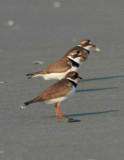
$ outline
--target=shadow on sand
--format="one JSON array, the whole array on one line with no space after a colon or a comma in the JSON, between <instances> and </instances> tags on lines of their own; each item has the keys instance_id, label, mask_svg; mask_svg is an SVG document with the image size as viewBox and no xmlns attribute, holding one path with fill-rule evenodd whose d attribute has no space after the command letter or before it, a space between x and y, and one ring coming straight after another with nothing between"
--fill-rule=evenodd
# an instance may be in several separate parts
<instances>
[{"instance_id":1,"label":"shadow on sand","mask_svg":"<svg viewBox=\"0 0 124 160\"><path fill-rule=\"evenodd\" d=\"M93 112L85 113L81 113L73 114L65 115L63 116L72 117L76 117L83 116L94 115L105 114L114 112L118 112L120 110L107 110L107 111Z\"/></svg>"},{"instance_id":2,"label":"shadow on sand","mask_svg":"<svg viewBox=\"0 0 124 160\"><path fill-rule=\"evenodd\" d=\"M107 88L101 88L89 89L76 90L76 92L85 92L98 91L106 90L113 89L118 89L120 87L109 87Z\"/></svg>"},{"instance_id":3,"label":"shadow on sand","mask_svg":"<svg viewBox=\"0 0 124 160\"><path fill-rule=\"evenodd\" d=\"M72 117L77 117L84 116L95 115L106 114L110 113L119 112L119 110L105 110L107 111L93 112L85 113L81 113L73 114L65 115L63 116ZM87 79L83 79L83 82L93 81L100 80L104 80L116 78L120 78L124 77L124 75L119 75L121 76L116 76L102 77L93 78ZM78 90L75 92L86 92L99 91L113 89L117 89L120 87L110 87L106 88L102 88L88 89ZM67 121L70 122L79 122L81 121L76 119L70 118L71 121Z\"/></svg>"},{"instance_id":4,"label":"shadow on sand","mask_svg":"<svg viewBox=\"0 0 124 160\"><path fill-rule=\"evenodd\" d=\"M85 82L86 81L90 81L103 80L111 79L116 78L123 78L124 76L124 75L119 75L121 76L113 76L101 77L94 78L86 79L82 80Z\"/></svg>"}]
</instances>

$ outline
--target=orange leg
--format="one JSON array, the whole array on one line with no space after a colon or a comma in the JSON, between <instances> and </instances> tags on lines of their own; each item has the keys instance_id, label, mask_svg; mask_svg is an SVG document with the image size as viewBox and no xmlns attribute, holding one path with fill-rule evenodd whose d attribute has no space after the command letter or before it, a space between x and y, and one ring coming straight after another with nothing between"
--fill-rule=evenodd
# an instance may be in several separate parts
<instances>
[{"instance_id":1,"label":"orange leg","mask_svg":"<svg viewBox=\"0 0 124 160\"><path fill-rule=\"evenodd\" d=\"M83 81L78 80L78 83L83 83Z\"/></svg>"},{"instance_id":2,"label":"orange leg","mask_svg":"<svg viewBox=\"0 0 124 160\"><path fill-rule=\"evenodd\" d=\"M79 76L79 69L77 72Z\"/></svg>"},{"instance_id":3,"label":"orange leg","mask_svg":"<svg viewBox=\"0 0 124 160\"><path fill-rule=\"evenodd\" d=\"M56 118L59 118L59 115L57 109L57 104L55 104L55 106Z\"/></svg>"},{"instance_id":4,"label":"orange leg","mask_svg":"<svg viewBox=\"0 0 124 160\"><path fill-rule=\"evenodd\" d=\"M78 80L78 83L82 83L82 81ZM79 69L77 72L79 76Z\"/></svg>"},{"instance_id":5,"label":"orange leg","mask_svg":"<svg viewBox=\"0 0 124 160\"><path fill-rule=\"evenodd\" d=\"M64 117L61 115L60 108L60 103L57 103L57 107L58 111L57 114L58 112L58 117L56 118L63 119L67 119L69 117Z\"/></svg>"},{"instance_id":6,"label":"orange leg","mask_svg":"<svg viewBox=\"0 0 124 160\"><path fill-rule=\"evenodd\" d=\"M78 83L82 83L83 81L78 80ZM77 72L79 76L79 69Z\"/></svg>"}]
</instances>

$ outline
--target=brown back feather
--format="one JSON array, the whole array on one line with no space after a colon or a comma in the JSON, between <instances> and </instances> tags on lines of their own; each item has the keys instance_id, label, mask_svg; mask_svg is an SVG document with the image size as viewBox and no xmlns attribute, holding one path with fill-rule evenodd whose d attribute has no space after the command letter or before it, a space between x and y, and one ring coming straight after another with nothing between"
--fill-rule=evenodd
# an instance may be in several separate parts
<instances>
[{"instance_id":1,"label":"brown back feather","mask_svg":"<svg viewBox=\"0 0 124 160\"><path fill-rule=\"evenodd\" d=\"M53 73L59 73L66 72L69 68L70 70L71 66L68 62L67 59L63 59L65 60L60 60L56 62L55 62L52 64L48 66L48 67L41 71L34 73L34 75L37 74L44 74L48 73L46 74ZM58 66L59 64L59 68Z\"/></svg>"},{"instance_id":2,"label":"brown back feather","mask_svg":"<svg viewBox=\"0 0 124 160\"><path fill-rule=\"evenodd\" d=\"M46 90L39 96L32 100L35 102L38 102L47 100L59 97L62 97L69 93L70 89L71 91L72 84L73 83L69 82L69 80L65 79L63 79L59 81L50 87Z\"/></svg>"}]
</instances>

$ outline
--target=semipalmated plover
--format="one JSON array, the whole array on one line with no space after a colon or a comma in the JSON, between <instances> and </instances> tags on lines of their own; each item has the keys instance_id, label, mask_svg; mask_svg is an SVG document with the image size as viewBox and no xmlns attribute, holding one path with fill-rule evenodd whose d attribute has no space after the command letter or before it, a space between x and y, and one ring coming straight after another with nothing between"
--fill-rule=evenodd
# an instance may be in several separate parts
<instances>
[{"instance_id":1,"label":"semipalmated plover","mask_svg":"<svg viewBox=\"0 0 124 160\"><path fill-rule=\"evenodd\" d=\"M64 78L67 73L73 71L77 71L82 62L87 58L87 55L83 53L83 51L74 50L70 52L69 52L68 56L67 56L64 58L56 62L55 62L43 70L38 72L27 74L27 75L29 79L35 77L41 77L45 79L46 80L56 79L60 80L60 79Z\"/></svg>"},{"instance_id":2,"label":"semipalmated plover","mask_svg":"<svg viewBox=\"0 0 124 160\"><path fill-rule=\"evenodd\" d=\"M66 74L65 78L64 78L60 80L56 83L54 84L46 90L39 96L35 98L34 99L24 103L26 104L24 105L28 105L32 103L39 102L43 102L47 104L55 104L56 117L60 119L64 119L69 117L64 117L61 115L60 108L60 103L65 100L71 96L75 93L78 80L82 78L80 77L79 76L77 72L70 72Z\"/></svg>"},{"instance_id":3,"label":"semipalmated plover","mask_svg":"<svg viewBox=\"0 0 124 160\"><path fill-rule=\"evenodd\" d=\"M93 45L89 39L85 39L85 40L80 41L78 45L71 49L64 55L63 59L67 57L71 51L72 53L73 50L77 50L83 53L81 54L86 56L84 57L86 57L84 61L86 61L88 59L90 52L91 48L96 47L94 44ZM79 75L79 71L78 69L78 73ZM81 82L80 80L79 82Z\"/></svg>"},{"instance_id":4,"label":"semipalmated plover","mask_svg":"<svg viewBox=\"0 0 124 160\"><path fill-rule=\"evenodd\" d=\"M90 53L90 51L92 47L97 47L93 44L92 44L90 40L86 39L84 40L80 41L78 45L71 49L65 54L63 58L66 58L70 52L74 50L79 50L77 51L83 52L83 54L87 55L87 59ZM86 59L85 58L85 60L86 60Z\"/></svg>"},{"instance_id":5,"label":"semipalmated plover","mask_svg":"<svg viewBox=\"0 0 124 160\"><path fill-rule=\"evenodd\" d=\"M92 44L90 40L82 40L79 44L79 45L73 48L65 54L63 58L58 61L53 63L43 70L38 72L27 74L28 78L28 79L36 77L41 77L45 79L46 80L57 79L61 80L60 79L64 78L67 73L71 71L78 71L79 67L83 62L87 60L88 56L89 56L90 50L93 46L94 47L96 46Z\"/></svg>"}]
</instances>

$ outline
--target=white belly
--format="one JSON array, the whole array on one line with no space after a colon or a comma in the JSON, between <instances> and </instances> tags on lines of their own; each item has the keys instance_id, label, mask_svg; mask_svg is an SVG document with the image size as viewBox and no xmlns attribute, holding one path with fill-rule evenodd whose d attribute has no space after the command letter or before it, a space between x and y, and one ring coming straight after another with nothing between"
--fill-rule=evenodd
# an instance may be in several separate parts
<instances>
[{"instance_id":1,"label":"white belly","mask_svg":"<svg viewBox=\"0 0 124 160\"><path fill-rule=\"evenodd\" d=\"M59 97L61 98L57 98L49 100L44 101L44 103L49 104L53 104L64 101L64 100L68 98L66 97Z\"/></svg>"},{"instance_id":2,"label":"white belly","mask_svg":"<svg viewBox=\"0 0 124 160\"><path fill-rule=\"evenodd\" d=\"M33 76L35 77L39 77L40 76L44 78L46 80L50 80L55 79L59 80L65 77L65 76L68 72L75 71L77 72L78 68L77 67L73 67L72 65L71 69L68 70L68 71L61 73L54 73L44 74L40 74Z\"/></svg>"},{"instance_id":3,"label":"white belly","mask_svg":"<svg viewBox=\"0 0 124 160\"><path fill-rule=\"evenodd\" d=\"M76 89L73 85L73 88L66 96L62 97L56 98L49 100L44 101L44 103L49 104L53 104L61 102L65 100L74 94L76 90Z\"/></svg>"}]
</instances>

